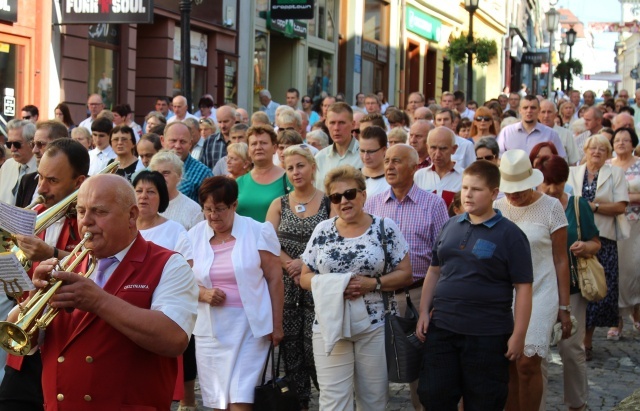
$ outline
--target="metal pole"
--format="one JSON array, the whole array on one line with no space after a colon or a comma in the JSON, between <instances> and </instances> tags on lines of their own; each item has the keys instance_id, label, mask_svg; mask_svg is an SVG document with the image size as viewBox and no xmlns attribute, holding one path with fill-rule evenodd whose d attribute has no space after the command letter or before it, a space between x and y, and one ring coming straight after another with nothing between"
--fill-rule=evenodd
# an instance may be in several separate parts
<instances>
[{"instance_id":1,"label":"metal pole","mask_svg":"<svg viewBox=\"0 0 640 411\"><path fill-rule=\"evenodd\" d=\"M554 32L550 30L550 34L549 57L549 68L548 72L547 93L547 98L551 98L552 87L553 81L553 67L552 56L554 41Z\"/></svg>"},{"instance_id":2,"label":"metal pole","mask_svg":"<svg viewBox=\"0 0 640 411\"><path fill-rule=\"evenodd\" d=\"M186 98L188 110L191 110L192 95L191 92L191 75L190 52L190 22L191 0L180 0L181 24L181 79L182 95Z\"/></svg>"},{"instance_id":3,"label":"metal pole","mask_svg":"<svg viewBox=\"0 0 640 411\"><path fill-rule=\"evenodd\" d=\"M467 70L467 101L472 100L473 98L473 53L470 48L468 53ZM474 41L473 32L473 17L476 9L471 9L469 12L469 26L468 41L469 47L472 47Z\"/></svg>"},{"instance_id":4,"label":"metal pole","mask_svg":"<svg viewBox=\"0 0 640 411\"><path fill-rule=\"evenodd\" d=\"M568 63L569 63L567 74L567 90L572 90L572 73L570 63L571 65L572 55L572 45L570 45L569 48L569 59Z\"/></svg>"}]
</instances>

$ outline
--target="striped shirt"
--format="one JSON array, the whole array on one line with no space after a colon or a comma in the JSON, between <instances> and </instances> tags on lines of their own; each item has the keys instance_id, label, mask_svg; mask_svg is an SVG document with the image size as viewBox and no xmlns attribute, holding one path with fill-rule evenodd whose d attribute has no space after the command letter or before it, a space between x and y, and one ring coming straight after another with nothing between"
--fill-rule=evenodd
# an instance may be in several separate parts
<instances>
[{"instance_id":1,"label":"striped shirt","mask_svg":"<svg viewBox=\"0 0 640 411\"><path fill-rule=\"evenodd\" d=\"M223 135L219 131L205 139L200 157L200 161L211 170L214 168L219 159L227 155L227 143Z\"/></svg>"},{"instance_id":2,"label":"striped shirt","mask_svg":"<svg viewBox=\"0 0 640 411\"><path fill-rule=\"evenodd\" d=\"M365 209L368 213L381 217L391 218L399 227L410 247L410 259L413 269L413 283L424 278L431 263L432 249L439 233L445 223L449 218L446 206L443 199L434 194L426 192L414 184L402 201L398 201L391 188L381 193L368 198L365 204Z\"/></svg>"}]
</instances>

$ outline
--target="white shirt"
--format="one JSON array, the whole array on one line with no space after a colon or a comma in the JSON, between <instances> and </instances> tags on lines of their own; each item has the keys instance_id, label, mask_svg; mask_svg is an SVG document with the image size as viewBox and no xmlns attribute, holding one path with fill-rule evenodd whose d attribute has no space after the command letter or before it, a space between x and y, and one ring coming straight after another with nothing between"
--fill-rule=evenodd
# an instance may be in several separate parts
<instances>
[{"instance_id":1,"label":"white shirt","mask_svg":"<svg viewBox=\"0 0 640 411\"><path fill-rule=\"evenodd\" d=\"M111 146L107 146L106 148L102 150L95 148L89 151L90 162L90 166L88 174L90 176L97 174L105 168L110 160L117 157Z\"/></svg>"},{"instance_id":2,"label":"white shirt","mask_svg":"<svg viewBox=\"0 0 640 411\"><path fill-rule=\"evenodd\" d=\"M414 183L420 188L428 192L432 192L441 197L444 190L455 194L461 190L462 175L463 171L456 163L454 166L442 179L435 170L433 165L419 170L414 175Z\"/></svg>"},{"instance_id":3,"label":"white shirt","mask_svg":"<svg viewBox=\"0 0 640 411\"><path fill-rule=\"evenodd\" d=\"M553 129L557 132L562 142L564 148L567 155L567 160L570 166L575 165L583 158L584 152L579 150L577 143L572 134L570 130L560 126L554 125Z\"/></svg>"},{"instance_id":4,"label":"white shirt","mask_svg":"<svg viewBox=\"0 0 640 411\"><path fill-rule=\"evenodd\" d=\"M451 157L452 161L456 162L457 165L463 170L472 163L476 161L476 157L475 153L474 144L470 141L466 139L456 135L455 137L457 146L458 146L456 151Z\"/></svg>"},{"instance_id":5,"label":"white shirt","mask_svg":"<svg viewBox=\"0 0 640 411\"><path fill-rule=\"evenodd\" d=\"M467 107L465 107L465 110L461 113L460 114L461 118L465 118L470 120L473 121L475 116L475 111L471 110Z\"/></svg>"},{"instance_id":6,"label":"white shirt","mask_svg":"<svg viewBox=\"0 0 640 411\"><path fill-rule=\"evenodd\" d=\"M150 241L169 250L174 251L181 254L185 260L193 260L193 252L191 244L188 238L187 232L181 224L170 219L157 226L147 229L139 229L140 233L146 241Z\"/></svg>"},{"instance_id":7,"label":"white shirt","mask_svg":"<svg viewBox=\"0 0 640 411\"><path fill-rule=\"evenodd\" d=\"M191 157L192 157L196 160L200 161L200 159L205 140L202 136L196 144L192 149L190 153Z\"/></svg>"},{"instance_id":8,"label":"white shirt","mask_svg":"<svg viewBox=\"0 0 640 411\"><path fill-rule=\"evenodd\" d=\"M324 178L327 173L334 168L343 165L350 165L360 170L363 166L359 153L359 146L358 141L353 137L349 146L343 157L339 155L334 148L334 144L330 145L322 150L315 156L317 167L315 182L314 184L317 189L324 191Z\"/></svg>"},{"instance_id":9,"label":"white shirt","mask_svg":"<svg viewBox=\"0 0 640 411\"><path fill-rule=\"evenodd\" d=\"M366 189L367 198L368 197L378 194L391 188L386 179L384 174L378 177L365 177Z\"/></svg>"},{"instance_id":10,"label":"white shirt","mask_svg":"<svg viewBox=\"0 0 640 411\"><path fill-rule=\"evenodd\" d=\"M188 197L181 193L180 193L174 199L170 200L169 205L166 210L162 213L160 215L171 220L178 222L188 231L199 222L204 220L204 216L200 205Z\"/></svg>"},{"instance_id":11,"label":"white shirt","mask_svg":"<svg viewBox=\"0 0 640 411\"><path fill-rule=\"evenodd\" d=\"M193 273L186 261L180 254L174 254L168 260L162 272L160 281L153 293L150 309L162 312L183 329L187 336L191 336L195 325L197 313L197 305L199 290L195 282ZM113 256L119 261L104 272L105 284L125 257L134 242Z\"/></svg>"},{"instance_id":12,"label":"white shirt","mask_svg":"<svg viewBox=\"0 0 640 411\"><path fill-rule=\"evenodd\" d=\"M91 131L91 126L94 120L90 115L89 117L82 121L79 125L79 127L83 127L87 129L91 135L92 129Z\"/></svg>"},{"instance_id":13,"label":"white shirt","mask_svg":"<svg viewBox=\"0 0 640 411\"><path fill-rule=\"evenodd\" d=\"M192 118L196 120L199 120L199 118L194 115L187 112L184 119L178 119L175 115L167 120L167 124L177 121L183 121L188 118Z\"/></svg>"}]
</instances>

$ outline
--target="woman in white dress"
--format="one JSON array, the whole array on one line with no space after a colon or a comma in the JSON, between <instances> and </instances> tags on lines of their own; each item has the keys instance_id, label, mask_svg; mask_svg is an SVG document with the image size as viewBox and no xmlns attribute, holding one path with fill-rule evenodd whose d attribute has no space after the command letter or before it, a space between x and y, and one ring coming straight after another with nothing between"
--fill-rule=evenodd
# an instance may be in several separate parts
<instances>
[{"instance_id":1,"label":"woman in white dress","mask_svg":"<svg viewBox=\"0 0 640 411\"><path fill-rule=\"evenodd\" d=\"M533 190L544 181L541 171L533 169L527 153L522 150L509 150L502 156L500 168L501 176L500 191L505 193L505 198L496 201L495 206L507 218L517 224L527 236L530 243L534 270L532 313L525 341L524 355L511 366L507 410L526 410L537 411L540 407L543 391L543 376L541 372L541 361L548 355L552 328L557 320L561 319L564 339L570 336L571 324L570 317L569 270L566 250L567 236L567 220L562 206L558 200Z\"/></svg>"}]
</instances>

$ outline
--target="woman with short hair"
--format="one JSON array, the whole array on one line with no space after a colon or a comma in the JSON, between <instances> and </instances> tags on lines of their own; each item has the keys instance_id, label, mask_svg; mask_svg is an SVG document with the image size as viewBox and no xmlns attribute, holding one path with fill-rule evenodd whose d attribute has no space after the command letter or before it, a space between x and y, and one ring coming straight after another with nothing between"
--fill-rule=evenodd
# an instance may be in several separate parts
<instances>
[{"instance_id":1,"label":"woman with short hair","mask_svg":"<svg viewBox=\"0 0 640 411\"><path fill-rule=\"evenodd\" d=\"M137 142L134 130L128 126L125 125L113 127L109 136L109 141L111 146L117 157L113 160L109 161L108 165L114 161L120 162L115 173L124 177L130 182L132 182L132 176L136 173L144 169L142 162L137 158L136 145Z\"/></svg>"},{"instance_id":2,"label":"woman with short hair","mask_svg":"<svg viewBox=\"0 0 640 411\"><path fill-rule=\"evenodd\" d=\"M153 128L159 126L166 126L167 120L161 112L157 111L152 111L145 116L145 133L150 133Z\"/></svg>"},{"instance_id":3,"label":"woman with short hair","mask_svg":"<svg viewBox=\"0 0 640 411\"><path fill-rule=\"evenodd\" d=\"M227 175L233 179L237 179L246 174L251 170L252 166L251 160L249 156L248 147L246 143L241 142L239 143L232 143L227 147L226 166Z\"/></svg>"}]
</instances>

